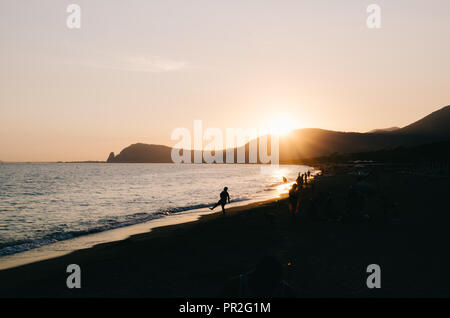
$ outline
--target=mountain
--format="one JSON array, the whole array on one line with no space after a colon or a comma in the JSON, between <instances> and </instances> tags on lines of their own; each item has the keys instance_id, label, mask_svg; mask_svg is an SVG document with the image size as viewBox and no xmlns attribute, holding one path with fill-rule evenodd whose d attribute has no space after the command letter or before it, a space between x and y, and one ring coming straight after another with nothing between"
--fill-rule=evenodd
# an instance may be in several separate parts
<instances>
[{"instance_id":1,"label":"mountain","mask_svg":"<svg viewBox=\"0 0 450 318\"><path fill-rule=\"evenodd\" d=\"M446 106L415 122L405 127L390 131L363 133L345 132L340 132L318 129L301 129L293 132L280 140L280 162L285 163L295 163L311 158L325 156L335 153L349 153L366 152L384 149L392 149L400 146L409 147L450 140L450 106Z\"/></svg>"},{"instance_id":2,"label":"mountain","mask_svg":"<svg viewBox=\"0 0 450 318\"><path fill-rule=\"evenodd\" d=\"M123 149L117 156L112 151L110 154L106 162L109 163L172 163L172 159L171 154L173 148L167 146L161 145L147 144L141 143L137 143L129 146ZM201 151L191 151L191 161L194 162L194 157L196 153Z\"/></svg>"},{"instance_id":3,"label":"mountain","mask_svg":"<svg viewBox=\"0 0 450 318\"><path fill-rule=\"evenodd\" d=\"M340 153L363 152L379 149L395 147L401 145L410 145L414 144L414 140L406 136L401 135L393 136L389 134L362 133L348 132L340 132L318 129L303 129L295 131L280 139L280 163L293 163L300 162L305 159L329 155L335 153Z\"/></svg>"},{"instance_id":4,"label":"mountain","mask_svg":"<svg viewBox=\"0 0 450 318\"><path fill-rule=\"evenodd\" d=\"M107 160L108 163L164 163L171 162L171 147L160 145L156 145L150 144L136 143L124 148L116 157L112 151Z\"/></svg>"},{"instance_id":5,"label":"mountain","mask_svg":"<svg viewBox=\"0 0 450 318\"><path fill-rule=\"evenodd\" d=\"M443 141L450 140L450 106L447 106L403 128L368 132L369 133L343 132L312 128L295 130L284 136L280 137L279 144L279 155L280 163L300 163L312 158L329 156L333 154L357 153L370 152L385 149L393 149L399 147L410 147ZM171 147L159 145L151 145L139 143L125 148L116 156L112 152L106 162L171 163ZM246 162L248 162L249 142L244 146L246 155ZM235 147L234 151L236 159L237 150Z\"/></svg>"},{"instance_id":6,"label":"mountain","mask_svg":"<svg viewBox=\"0 0 450 318\"><path fill-rule=\"evenodd\" d=\"M418 135L430 135L435 136L439 138L450 138L450 105L445 107L444 107L413 123L395 132L401 134Z\"/></svg>"}]
</instances>

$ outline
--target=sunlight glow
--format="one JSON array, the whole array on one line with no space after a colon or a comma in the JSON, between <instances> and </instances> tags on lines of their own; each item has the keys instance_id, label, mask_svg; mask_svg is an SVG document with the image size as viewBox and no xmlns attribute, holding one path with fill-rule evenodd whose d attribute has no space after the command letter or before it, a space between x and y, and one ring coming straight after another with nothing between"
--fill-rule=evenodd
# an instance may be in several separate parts
<instances>
[{"instance_id":1,"label":"sunlight glow","mask_svg":"<svg viewBox=\"0 0 450 318\"><path fill-rule=\"evenodd\" d=\"M269 131L270 134L274 134L280 136L288 134L291 131L297 128L294 121L291 117L279 115L280 116L275 116L275 117L268 120L266 126Z\"/></svg>"}]
</instances>

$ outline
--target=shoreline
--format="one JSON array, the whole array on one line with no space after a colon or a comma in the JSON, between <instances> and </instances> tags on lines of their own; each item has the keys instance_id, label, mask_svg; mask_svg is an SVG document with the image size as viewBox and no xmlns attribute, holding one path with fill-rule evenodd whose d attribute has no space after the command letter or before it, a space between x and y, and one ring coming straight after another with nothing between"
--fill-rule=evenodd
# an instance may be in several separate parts
<instances>
[{"instance_id":1,"label":"shoreline","mask_svg":"<svg viewBox=\"0 0 450 318\"><path fill-rule=\"evenodd\" d=\"M175 207L171 207L167 209L150 206L149 208L145 206L143 216L139 215L128 219L124 217L113 223L115 214L121 216L123 215L113 210L105 210L104 214L112 213L112 222L94 223L95 219L89 225L82 227L66 227L61 230L57 229L41 232L39 226L30 227L30 234L14 236L14 226L6 233L10 236L5 237L4 244L0 251L0 270L32 262L66 254L72 251L93 246L99 241L100 243L125 239L129 235L146 231L160 223L169 224L171 223L159 220L169 218L175 223L183 222L180 218L191 219L193 214L200 216L204 213L211 213L207 208L209 204L200 202L209 202L207 197L193 202L191 205ZM278 197L283 191L287 193L287 189L281 190L286 184L276 182L257 189L248 191L232 200L230 207L245 205ZM123 232L112 239L105 237L116 232ZM66 205L58 211L71 211L72 207ZM297 166L293 167L300 167L312 168L307 166ZM94 206L97 202L88 202ZM127 207L120 207L126 212ZM142 224L148 228L142 229ZM121 193L126 197L127 193ZM38 232L33 233L36 228ZM71 246L72 242L75 246Z\"/></svg>"},{"instance_id":2,"label":"shoreline","mask_svg":"<svg viewBox=\"0 0 450 318\"><path fill-rule=\"evenodd\" d=\"M25 281L26 285L30 284L36 287L36 282L32 277L33 273L46 272L42 275L38 273L38 279L45 277L50 273L55 273L57 269L63 269L62 264L66 264L73 263L72 258L84 260L96 255L110 251L116 247L121 245L125 245L144 240L159 240L172 237L183 231L188 231L194 227L225 219L230 219L237 216L241 213L251 211L266 206L276 204L287 199L287 194L283 194L278 197L273 198L232 207L226 210L226 217L223 216L221 211L209 213L205 212L196 214L194 218L184 218L180 222L161 224L154 226L148 231L130 234L125 238L113 241L99 243L87 248L79 249L49 258L39 259L32 262L2 269L0 269L0 280L3 284L0 287L0 298L23 297L12 291L11 286L16 286L17 279L24 276L31 280ZM27 295L24 297L43 297L38 292L37 294ZM59 297L57 293L49 297ZM144 225L152 221L137 225ZM102 233L114 231L114 230L102 232ZM66 276L65 269L63 275ZM127 228L134 226L128 226Z\"/></svg>"},{"instance_id":3,"label":"shoreline","mask_svg":"<svg viewBox=\"0 0 450 318\"><path fill-rule=\"evenodd\" d=\"M286 198L277 198L230 209L224 218L220 212L207 214L194 221L154 228L149 232L132 235L128 239L98 245L62 256L0 271L0 297L125 297L176 298L221 297L226 283L231 279L254 268L264 256L274 256L283 267L283 277L295 291L296 297L449 297L450 278L447 273L450 261L446 246L450 236L446 228L450 218L446 210L449 180L407 175L379 167L378 172L371 175L367 181L379 188L374 194L369 196L366 213L371 215L370 222L346 223L324 219L314 220L308 217L312 212L309 198L319 198L320 211L338 213L344 205L348 187L355 184L356 176L334 169L333 174L317 178L312 191L305 191L303 214L294 218L290 215ZM367 274L366 269L369 264L378 264L382 271L382 289L368 289L366 285ZM68 289L66 285L68 264L78 264L81 269L81 289ZM320 193L330 193L335 203L329 208L320 198ZM390 216L386 218L385 208Z\"/></svg>"},{"instance_id":4,"label":"shoreline","mask_svg":"<svg viewBox=\"0 0 450 318\"><path fill-rule=\"evenodd\" d=\"M114 228L94 233L79 236L44 245L8 255L0 256L0 271L9 269L55 258L64 256L77 251L94 248L98 245L112 243L125 240L135 235L150 233L152 230L167 226L176 225L193 222L200 221L202 217L212 214L221 214L221 212L212 212L207 208L200 208L171 214L150 220L130 225L121 226ZM279 194L278 196L258 201L251 199L244 201L238 201L231 207L226 209L227 212L232 213L237 210L246 209L250 209L255 206L262 203L269 203L280 199L287 194Z\"/></svg>"}]
</instances>

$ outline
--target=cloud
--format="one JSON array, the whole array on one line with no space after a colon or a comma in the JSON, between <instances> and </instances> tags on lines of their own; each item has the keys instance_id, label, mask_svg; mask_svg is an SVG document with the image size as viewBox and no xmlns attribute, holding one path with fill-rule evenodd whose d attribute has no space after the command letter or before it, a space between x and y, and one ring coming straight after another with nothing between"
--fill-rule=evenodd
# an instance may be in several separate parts
<instances>
[{"instance_id":1,"label":"cloud","mask_svg":"<svg viewBox=\"0 0 450 318\"><path fill-rule=\"evenodd\" d=\"M83 59L77 62L73 61L67 64L86 66L87 67L116 70L127 71L156 73L181 71L189 68L189 64L187 62L168 59L157 56L141 55L109 55L93 58Z\"/></svg>"},{"instance_id":2,"label":"cloud","mask_svg":"<svg viewBox=\"0 0 450 318\"><path fill-rule=\"evenodd\" d=\"M134 68L142 69L149 72L164 72L177 71L185 69L188 67L187 63L183 61L176 61L153 56L147 57L141 56L137 56L128 58L124 61L126 65L124 65L130 69L136 69Z\"/></svg>"}]
</instances>

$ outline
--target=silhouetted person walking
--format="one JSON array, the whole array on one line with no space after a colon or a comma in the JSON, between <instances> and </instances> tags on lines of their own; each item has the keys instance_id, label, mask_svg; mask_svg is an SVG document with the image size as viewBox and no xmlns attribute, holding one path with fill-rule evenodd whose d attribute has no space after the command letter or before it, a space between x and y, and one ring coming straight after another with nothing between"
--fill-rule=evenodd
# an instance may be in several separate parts
<instances>
[{"instance_id":1,"label":"silhouetted person walking","mask_svg":"<svg viewBox=\"0 0 450 318\"><path fill-rule=\"evenodd\" d=\"M230 203L230 197L228 191L227 193L228 188L226 187L225 186L223 190L220 194L220 200L212 207L209 209L211 210L215 209L217 206L221 205L223 214L225 214L225 208L224 208L226 203Z\"/></svg>"}]
</instances>

